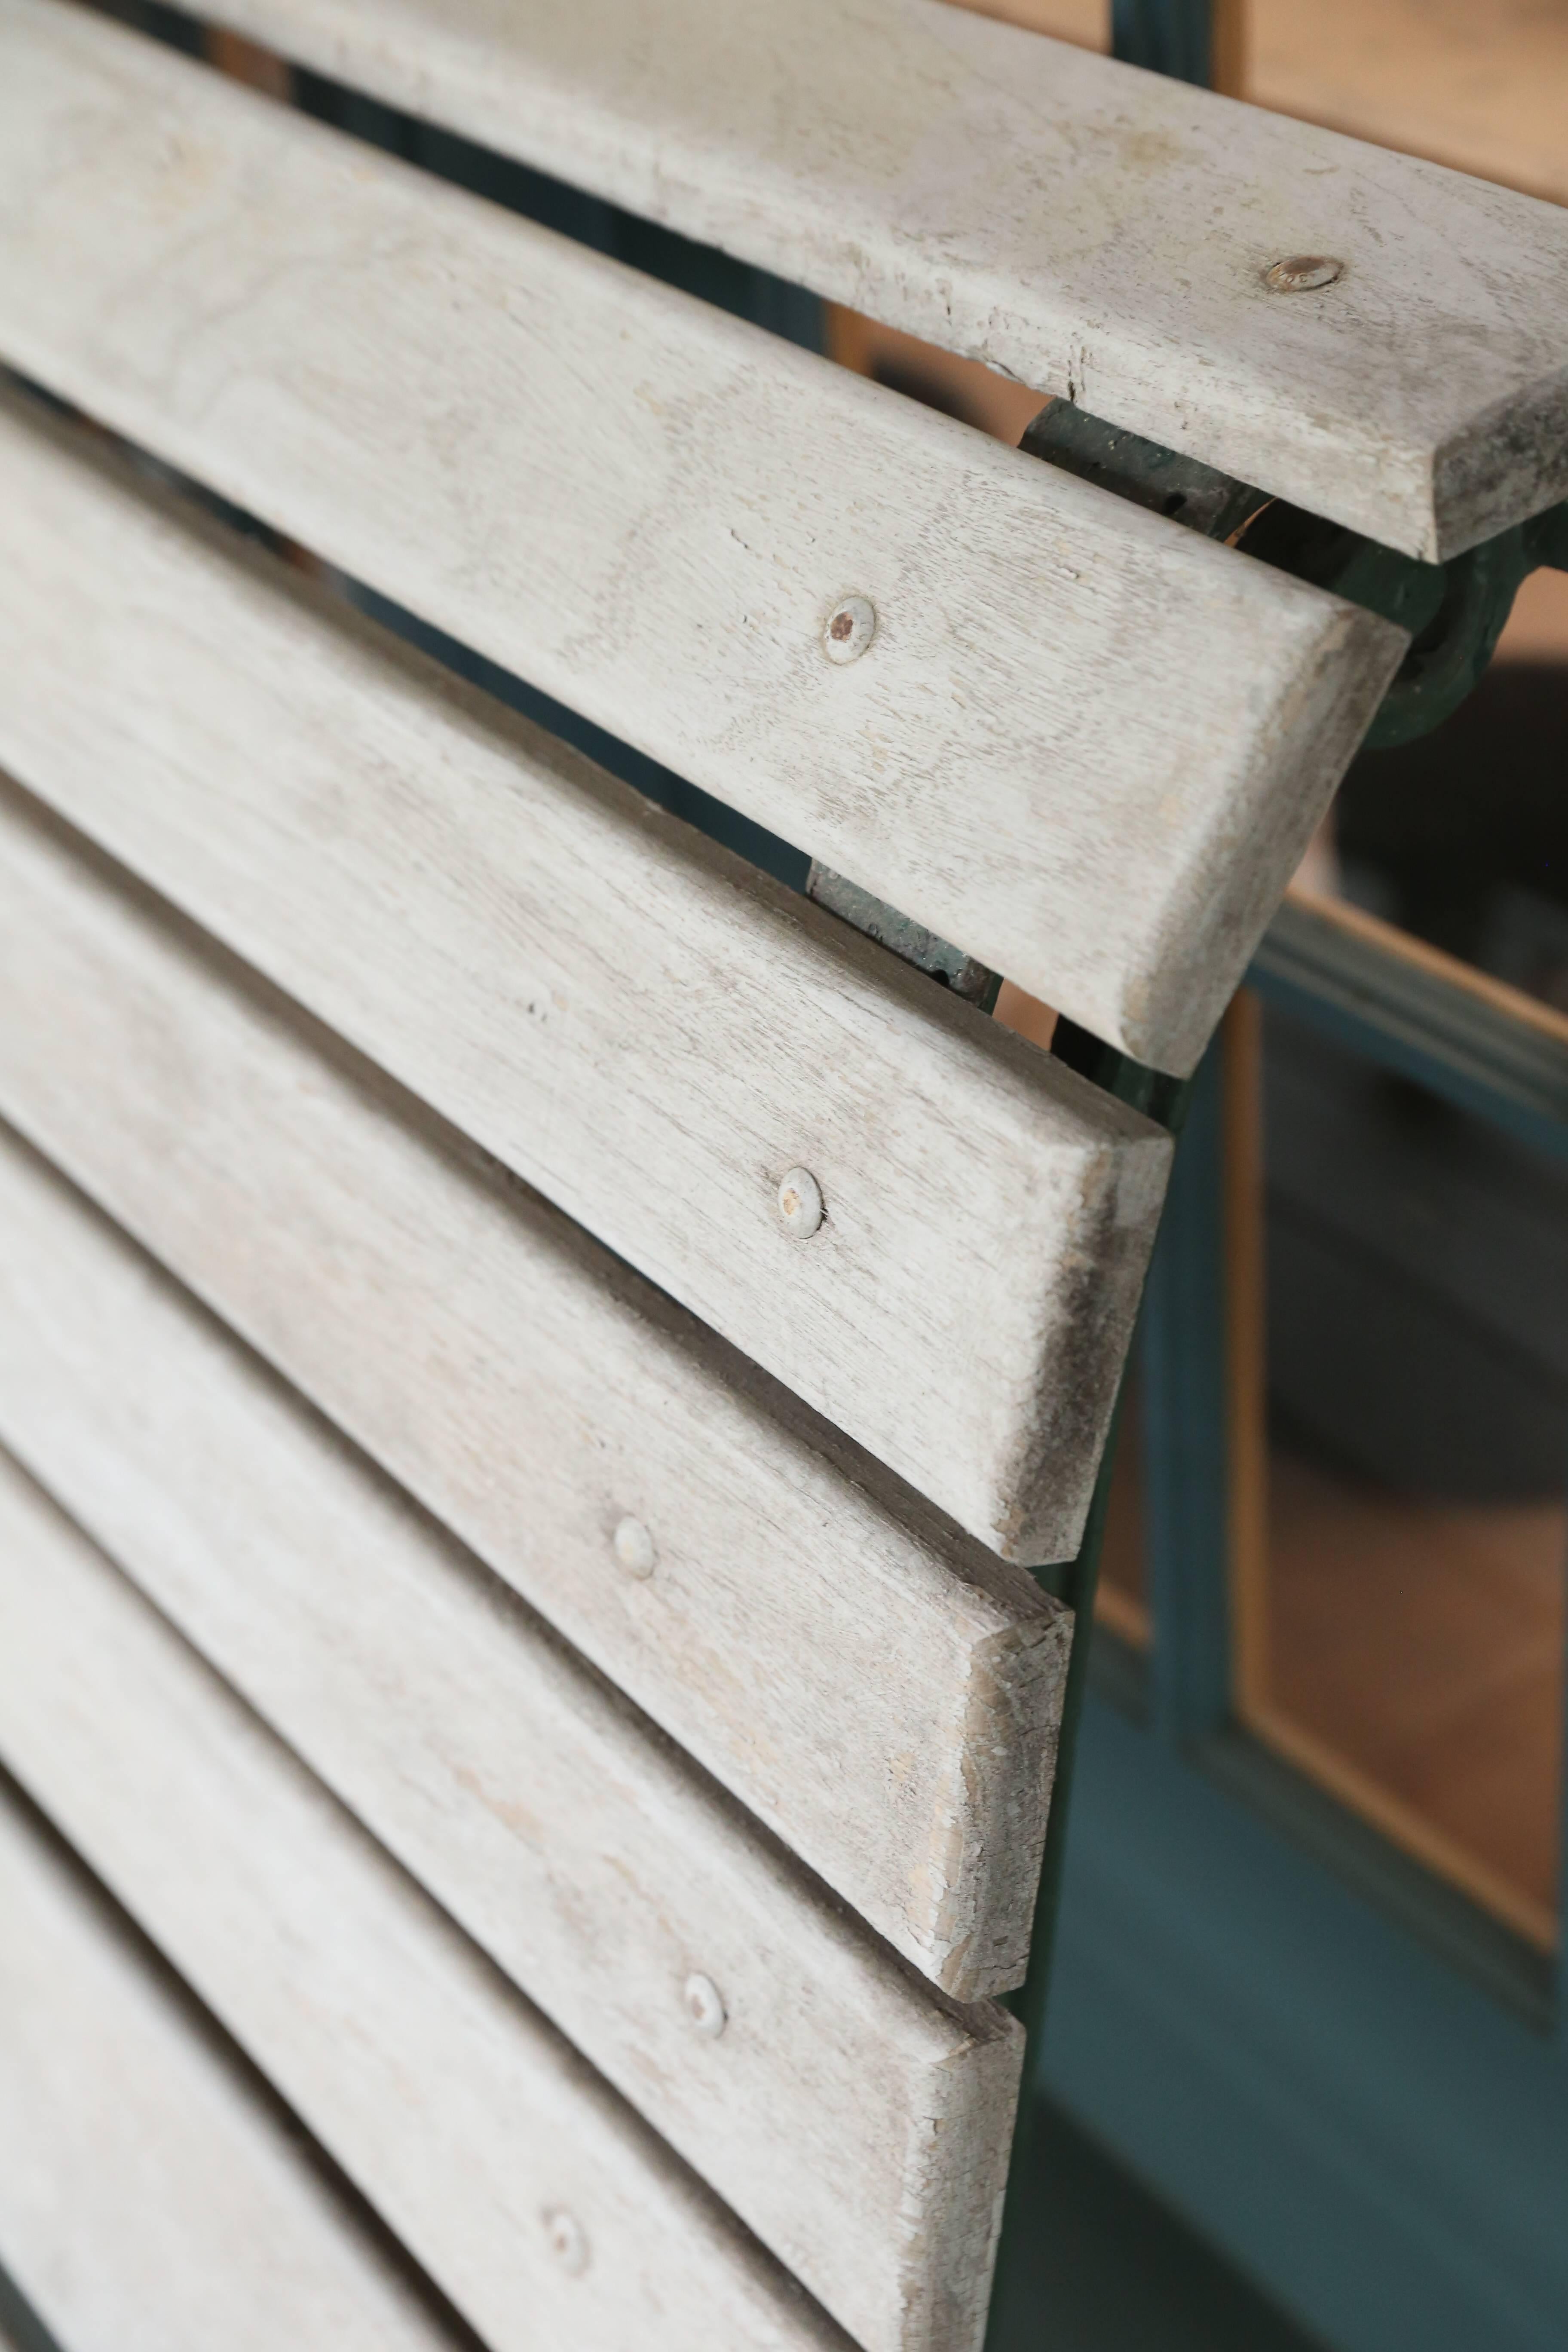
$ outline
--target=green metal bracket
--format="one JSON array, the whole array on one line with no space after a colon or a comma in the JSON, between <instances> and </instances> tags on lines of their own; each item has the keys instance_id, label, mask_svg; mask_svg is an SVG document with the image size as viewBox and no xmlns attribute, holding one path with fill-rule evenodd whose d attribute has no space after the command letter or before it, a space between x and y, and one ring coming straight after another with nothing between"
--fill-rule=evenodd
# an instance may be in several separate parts
<instances>
[{"instance_id":1,"label":"green metal bracket","mask_svg":"<svg viewBox=\"0 0 1568 2352\"><path fill-rule=\"evenodd\" d=\"M1410 631L1413 644L1368 731L1366 749L1389 749L1415 740L1440 724L1468 697L1488 666L1523 578L1542 566L1568 570L1568 502L1552 509L1443 564L1430 564L1400 553L1143 437L1110 425L1058 399L1044 409L1023 436L1024 450L1149 509L1372 610Z\"/></svg>"},{"instance_id":2,"label":"green metal bracket","mask_svg":"<svg viewBox=\"0 0 1568 2352\"><path fill-rule=\"evenodd\" d=\"M817 860L811 861L805 894L909 964L922 971L987 1013L994 1011L1001 984L1001 976L933 932Z\"/></svg>"}]
</instances>

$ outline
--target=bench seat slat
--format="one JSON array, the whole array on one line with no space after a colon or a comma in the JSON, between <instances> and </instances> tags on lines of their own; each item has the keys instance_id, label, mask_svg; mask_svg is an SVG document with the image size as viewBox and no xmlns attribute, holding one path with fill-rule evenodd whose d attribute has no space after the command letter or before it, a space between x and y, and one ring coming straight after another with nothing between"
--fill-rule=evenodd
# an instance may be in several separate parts
<instances>
[{"instance_id":1,"label":"bench seat slat","mask_svg":"<svg viewBox=\"0 0 1568 2352\"><path fill-rule=\"evenodd\" d=\"M10 1790L0 1790L0 2239L8 2272L53 2336L75 2352L112 2346L125 2352L278 2352L284 2345L312 2352L472 2352L467 2336L437 2317L239 2058Z\"/></svg>"},{"instance_id":2,"label":"bench seat slat","mask_svg":"<svg viewBox=\"0 0 1568 2352\"><path fill-rule=\"evenodd\" d=\"M1016 2099L1023 2030L994 2003L963 2011L927 1990L635 1712L570 1656L475 1563L26 1149L0 1139L0 1440L572 2041L871 2352L979 2341ZM694 2022L685 1988L693 1975L718 1989L725 2017L717 2034Z\"/></svg>"},{"instance_id":3,"label":"bench seat slat","mask_svg":"<svg viewBox=\"0 0 1568 2352\"><path fill-rule=\"evenodd\" d=\"M965 1999L1021 1980L1042 1850L1070 1618L1028 1577L962 1536L794 1399L86 846L0 784L0 1110L530 1601L925 1973ZM646 1527L658 1556L650 1578L628 1575L612 1540L624 1516Z\"/></svg>"},{"instance_id":4,"label":"bench seat slat","mask_svg":"<svg viewBox=\"0 0 1568 2352\"><path fill-rule=\"evenodd\" d=\"M776 2352L843 2352L847 2340L99 1553L17 1469L0 1462L0 1758L210 2008L494 2352L533 2352L542 2341L619 2352L715 2341ZM552 2216L566 2213L580 2231L580 2263L552 2251Z\"/></svg>"},{"instance_id":5,"label":"bench seat slat","mask_svg":"<svg viewBox=\"0 0 1568 2352\"><path fill-rule=\"evenodd\" d=\"M746 814L1142 1061L1179 1073L1193 1067L1361 737L1406 641L1392 626L275 105L102 19L49 0L0 0L0 352L23 372ZM829 660L824 627L848 594L870 600L878 626L858 660Z\"/></svg>"},{"instance_id":6,"label":"bench seat slat","mask_svg":"<svg viewBox=\"0 0 1568 2352\"><path fill-rule=\"evenodd\" d=\"M924 0L794 0L784 15L768 0L217 0L210 13L300 60L508 154L1190 454L1413 554L1443 558L1568 494L1568 226L1560 207ZM1308 252L1343 258L1348 274L1325 295L1270 296L1259 281L1275 259Z\"/></svg>"},{"instance_id":7,"label":"bench seat slat","mask_svg":"<svg viewBox=\"0 0 1568 2352\"><path fill-rule=\"evenodd\" d=\"M226 549L0 415L0 757L24 782L994 1548L1016 1559L1059 1559L1076 1549L1155 1223L1170 1147L1156 1129L816 908L431 667L266 558ZM781 1178L804 1164L822 1186L827 1217L811 1241L791 1237L776 1207ZM933 1362L964 1366L961 1384L931 1382Z\"/></svg>"}]
</instances>

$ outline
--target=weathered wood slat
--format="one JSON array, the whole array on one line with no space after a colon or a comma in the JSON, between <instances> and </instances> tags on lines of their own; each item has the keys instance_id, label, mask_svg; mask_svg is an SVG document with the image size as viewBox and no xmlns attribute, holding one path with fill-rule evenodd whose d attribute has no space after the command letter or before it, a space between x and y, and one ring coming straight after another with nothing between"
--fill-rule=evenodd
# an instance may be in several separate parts
<instances>
[{"instance_id":1,"label":"weathered wood slat","mask_svg":"<svg viewBox=\"0 0 1568 2352\"><path fill-rule=\"evenodd\" d=\"M307 63L490 146L1163 442L1416 555L1446 556L1568 493L1568 223L1558 207L922 0L795 0L783 17L770 0L591 0L566 9L542 0L216 0L212 13ZM1323 294L1271 296L1260 281L1274 260L1307 252L1341 258L1347 274Z\"/></svg>"},{"instance_id":2,"label":"weathered wood slat","mask_svg":"<svg viewBox=\"0 0 1568 2352\"><path fill-rule=\"evenodd\" d=\"M1141 1059L1176 1071L1193 1066L1372 714L1405 641L1389 625L284 110L96 16L47 0L0 0L0 352L24 372L760 821ZM874 607L876 632L857 660L828 658L826 626L850 594Z\"/></svg>"},{"instance_id":3,"label":"weathered wood slat","mask_svg":"<svg viewBox=\"0 0 1568 2352\"><path fill-rule=\"evenodd\" d=\"M707 1780L200 1308L25 1148L0 1136L0 1440L545 2013L871 2352L979 2344L1017 2096L1023 2031L995 2004L963 2011L923 1987Z\"/></svg>"},{"instance_id":4,"label":"weathered wood slat","mask_svg":"<svg viewBox=\"0 0 1568 2352\"><path fill-rule=\"evenodd\" d=\"M607 2352L720 2342L775 2352L842 2351L847 2340L133 1590L19 1472L0 1460L0 1758L167 1956L494 2352L534 2352L542 2342Z\"/></svg>"},{"instance_id":5,"label":"weathered wood slat","mask_svg":"<svg viewBox=\"0 0 1568 2352\"><path fill-rule=\"evenodd\" d=\"M0 2232L7 2270L41 2319L68 2352L277 2352L286 2345L305 2352L472 2352L466 2332L444 2326L235 2053L12 1794L0 1790Z\"/></svg>"},{"instance_id":6,"label":"weathered wood slat","mask_svg":"<svg viewBox=\"0 0 1568 2352\"><path fill-rule=\"evenodd\" d=\"M1024 1969L1046 1821L1070 1619L1026 1575L964 1538L794 1399L91 851L0 783L0 1109L488 1561L927 1974L965 1999L1017 1983ZM656 1559L648 1576L621 1564L614 1538L626 1517L646 1528Z\"/></svg>"},{"instance_id":7,"label":"weathered wood slat","mask_svg":"<svg viewBox=\"0 0 1568 2352\"><path fill-rule=\"evenodd\" d=\"M1153 1232L1170 1149L1159 1131L811 906L414 656L298 577L75 460L56 440L0 410L0 756L24 782L986 1541L1016 1557L1055 1558L1076 1549ZM779 1216L779 1181L798 1164L813 1171L827 1203L822 1230L802 1242ZM931 1380L933 1363L963 1367L958 1384Z\"/></svg>"}]
</instances>

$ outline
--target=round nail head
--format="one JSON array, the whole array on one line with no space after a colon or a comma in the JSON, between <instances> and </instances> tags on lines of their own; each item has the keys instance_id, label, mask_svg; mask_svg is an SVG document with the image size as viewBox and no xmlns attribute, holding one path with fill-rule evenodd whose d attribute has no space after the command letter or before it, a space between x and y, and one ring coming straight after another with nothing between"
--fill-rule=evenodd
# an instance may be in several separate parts
<instances>
[{"instance_id":1,"label":"round nail head","mask_svg":"<svg viewBox=\"0 0 1568 2352\"><path fill-rule=\"evenodd\" d=\"M653 1575L657 1557L656 1548L648 1528L637 1518L627 1515L620 1519L614 1531L613 1546L617 1561L629 1575L646 1580Z\"/></svg>"},{"instance_id":2,"label":"round nail head","mask_svg":"<svg viewBox=\"0 0 1568 2352\"><path fill-rule=\"evenodd\" d=\"M870 600L858 593L842 598L832 609L824 626L823 646L828 659L838 666L857 661L870 646L877 630L877 613Z\"/></svg>"},{"instance_id":3,"label":"round nail head","mask_svg":"<svg viewBox=\"0 0 1568 2352\"><path fill-rule=\"evenodd\" d=\"M809 1171L802 1167L794 1167L786 1173L778 1187L777 1208L784 1226L792 1238L804 1240L816 1234L823 1222L825 1208L821 1188Z\"/></svg>"},{"instance_id":4,"label":"round nail head","mask_svg":"<svg viewBox=\"0 0 1568 2352\"><path fill-rule=\"evenodd\" d=\"M683 1990L684 2005L699 2032L714 2039L723 2032L728 2016L721 1996L712 1979L700 1972L688 1976Z\"/></svg>"},{"instance_id":5,"label":"round nail head","mask_svg":"<svg viewBox=\"0 0 1568 2352\"><path fill-rule=\"evenodd\" d=\"M581 2225L571 2212L562 2207L547 2210L542 2218L549 2249L561 2268L572 2275L581 2274L586 2268L589 2258L588 2242Z\"/></svg>"},{"instance_id":6,"label":"round nail head","mask_svg":"<svg viewBox=\"0 0 1568 2352\"><path fill-rule=\"evenodd\" d=\"M1269 289L1278 292L1296 292L1319 290L1335 282L1343 273L1344 262L1331 257L1310 255L1286 257L1272 264L1264 273L1264 282Z\"/></svg>"}]
</instances>

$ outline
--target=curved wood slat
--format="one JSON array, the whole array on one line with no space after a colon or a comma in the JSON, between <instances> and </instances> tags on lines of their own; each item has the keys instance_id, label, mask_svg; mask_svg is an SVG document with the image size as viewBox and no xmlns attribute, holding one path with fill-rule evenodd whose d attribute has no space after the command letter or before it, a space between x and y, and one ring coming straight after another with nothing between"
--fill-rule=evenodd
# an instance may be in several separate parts
<instances>
[{"instance_id":1,"label":"curved wood slat","mask_svg":"<svg viewBox=\"0 0 1568 2352\"><path fill-rule=\"evenodd\" d=\"M771 0L217 0L210 13L348 83L813 289L1419 556L1446 557L1568 494L1568 225L1560 207L924 0L795 0L783 15ZM1304 253L1337 257L1347 271L1325 294L1278 297L1260 282L1274 260Z\"/></svg>"},{"instance_id":2,"label":"curved wood slat","mask_svg":"<svg viewBox=\"0 0 1568 2352\"><path fill-rule=\"evenodd\" d=\"M92 852L0 783L0 1109L488 1561L930 1977L965 1999L1016 1985L1024 1972L1047 1810L1070 1618L1026 1576L970 1542L764 1376ZM614 1543L623 1517L646 1528L656 1557L651 1576L629 1574Z\"/></svg>"},{"instance_id":3,"label":"curved wood slat","mask_svg":"<svg viewBox=\"0 0 1568 2352\"><path fill-rule=\"evenodd\" d=\"M270 559L253 560L0 415L0 754L23 782L995 1549L1016 1559L1059 1559L1076 1550L1158 1213L1170 1150L1160 1132L836 922L302 584ZM812 1170L827 1203L820 1232L797 1240L780 1219L777 1188L792 1167Z\"/></svg>"},{"instance_id":4,"label":"curved wood slat","mask_svg":"<svg viewBox=\"0 0 1568 2352\"><path fill-rule=\"evenodd\" d=\"M872 2352L979 2342L1017 2095L1023 2030L997 2006L961 2011L924 1989L658 1734L503 1595L482 1570L34 1158L0 1134L0 1440L585 2055Z\"/></svg>"},{"instance_id":5,"label":"curved wood slat","mask_svg":"<svg viewBox=\"0 0 1568 2352\"><path fill-rule=\"evenodd\" d=\"M74 2352L278 2352L285 2345L313 2352L474 2352L468 2332L443 2326L232 2050L153 1960L132 1931L9 1794L0 1790L0 2237L8 2270L52 2335Z\"/></svg>"},{"instance_id":6,"label":"curved wood slat","mask_svg":"<svg viewBox=\"0 0 1568 2352\"><path fill-rule=\"evenodd\" d=\"M494 2352L535 2352L542 2340L601 2352L682 2352L713 2340L754 2352L848 2352L847 2341L109 1564L11 1464L0 1459L0 1757L263 2072Z\"/></svg>"},{"instance_id":7,"label":"curved wood slat","mask_svg":"<svg viewBox=\"0 0 1568 2352\"><path fill-rule=\"evenodd\" d=\"M47 0L0 0L0 351L26 373L766 825L1140 1059L1179 1073L1194 1066L1369 720L1406 640L1388 625L285 110L100 19ZM824 630L850 593L875 607L876 633L858 660L829 660Z\"/></svg>"}]
</instances>

